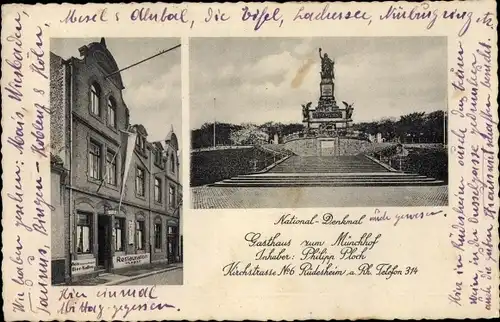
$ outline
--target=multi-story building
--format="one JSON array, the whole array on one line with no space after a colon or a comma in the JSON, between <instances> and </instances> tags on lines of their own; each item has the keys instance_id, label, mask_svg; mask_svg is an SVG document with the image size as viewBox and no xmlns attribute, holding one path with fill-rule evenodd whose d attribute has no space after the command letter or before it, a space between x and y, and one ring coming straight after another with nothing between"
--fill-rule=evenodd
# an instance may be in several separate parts
<instances>
[{"instance_id":1,"label":"multi-story building","mask_svg":"<svg viewBox=\"0 0 500 322\"><path fill-rule=\"evenodd\" d=\"M101 41L82 46L79 50L80 58L72 57L66 60L52 53L50 58L51 78L51 187L53 211L51 219L52 235L52 274L54 283L74 281L87 275L152 263L180 261L182 257L180 223L182 199L178 140L173 130L168 131L169 120L165 120L166 138L160 142L147 142L148 133L143 125L130 125L129 110L121 95L124 88L119 68L102 38ZM135 144L129 140L136 136ZM181 108L177 106L164 108Z\"/></svg>"}]
</instances>

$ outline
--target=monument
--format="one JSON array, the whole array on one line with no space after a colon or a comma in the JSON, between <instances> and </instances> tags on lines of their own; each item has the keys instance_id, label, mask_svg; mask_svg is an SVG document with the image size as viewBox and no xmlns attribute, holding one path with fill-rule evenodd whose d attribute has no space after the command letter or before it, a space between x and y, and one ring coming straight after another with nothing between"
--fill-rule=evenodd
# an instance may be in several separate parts
<instances>
[{"instance_id":1,"label":"monument","mask_svg":"<svg viewBox=\"0 0 500 322\"><path fill-rule=\"evenodd\" d=\"M329 57L327 53L322 54L322 49L319 47L319 55L321 60L320 85L320 96L316 108L311 108L312 102L302 105L303 111L303 122L306 132L315 132L324 133L329 132L334 133L341 129L346 130L352 121L353 105L342 101L344 107L338 107L335 96L335 62Z\"/></svg>"}]
</instances>

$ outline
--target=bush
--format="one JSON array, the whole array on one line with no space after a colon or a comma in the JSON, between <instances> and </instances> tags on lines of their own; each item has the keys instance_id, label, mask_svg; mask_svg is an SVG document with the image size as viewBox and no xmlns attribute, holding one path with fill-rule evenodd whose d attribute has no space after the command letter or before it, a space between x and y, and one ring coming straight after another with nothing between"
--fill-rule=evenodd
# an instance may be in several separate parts
<instances>
[{"instance_id":1,"label":"bush","mask_svg":"<svg viewBox=\"0 0 500 322\"><path fill-rule=\"evenodd\" d=\"M441 180L448 182L448 155L446 149L437 149L416 148L409 150L409 155L405 158L403 167L405 172L411 172Z\"/></svg>"},{"instance_id":2,"label":"bush","mask_svg":"<svg viewBox=\"0 0 500 322\"><path fill-rule=\"evenodd\" d=\"M195 152L191 153L191 186L198 186L213 183L239 175L252 173L255 170L261 170L273 163L278 157L278 155L283 156L282 153L275 153L254 147L248 147L246 148L237 148L216 150Z\"/></svg>"}]
</instances>

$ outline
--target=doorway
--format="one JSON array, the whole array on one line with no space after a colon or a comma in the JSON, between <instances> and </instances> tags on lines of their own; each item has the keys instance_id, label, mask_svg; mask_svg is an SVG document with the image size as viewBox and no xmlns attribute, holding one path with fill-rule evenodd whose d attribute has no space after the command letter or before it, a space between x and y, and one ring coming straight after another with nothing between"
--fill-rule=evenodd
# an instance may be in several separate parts
<instances>
[{"instance_id":1,"label":"doorway","mask_svg":"<svg viewBox=\"0 0 500 322\"><path fill-rule=\"evenodd\" d=\"M178 227L172 226L168 226L167 231L168 231L167 238L167 258L169 263L171 263L179 261L178 252L179 245L178 241L179 237L178 231Z\"/></svg>"},{"instance_id":2,"label":"doorway","mask_svg":"<svg viewBox=\"0 0 500 322\"><path fill-rule=\"evenodd\" d=\"M98 215L98 260L98 267L101 269L109 270L111 262L111 248L110 235L111 231L110 220L110 216L104 215Z\"/></svg>"}]
</instances>

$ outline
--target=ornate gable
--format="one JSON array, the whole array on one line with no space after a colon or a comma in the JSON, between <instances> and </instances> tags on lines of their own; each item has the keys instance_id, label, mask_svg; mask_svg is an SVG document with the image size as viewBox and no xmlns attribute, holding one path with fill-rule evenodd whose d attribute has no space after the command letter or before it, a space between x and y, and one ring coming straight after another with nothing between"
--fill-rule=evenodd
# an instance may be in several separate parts
<instances>
[{"instance_id":1,"label":"ornate gable","mask_svg":"<svg viewBox=\"0 0 500 322\"><path fill-rule=\"evenodd\" d=\"M171 147L172 148L176 151L178 151L179 147L177 136L175 134L172 129L168 134L165 140L166 145Z\"/></svg>"},{"instance_id":2,"label":"ornate gable","mask_svg":"<svg viewBox=\"0 0 500 322\"><path fill-rule=\"evenodd\" d=\"M101 38L101 42L94 42L87 45L79 48L80 54L85 60L89 64L95 63L105 76L109 75L119 70L119 68L114 58L111 53L107 48L104 38ZM109 77L109 78L115 85L120 90L124 89L122 78L120 73L117 73Z\"/></svg>"},{"instance_id":3,"label":"ornate gable","mask_svg":"<svg viewBox=\"0 0 500 322\"><path fill-rule=\"evenodd\" d=\"M137 132L139 134L144 137L147 137L148 135L148 134L145 128L142 124L135 124L137 125L133 125L132 128L134 128Z\"/></svg>"}]
</instances>

